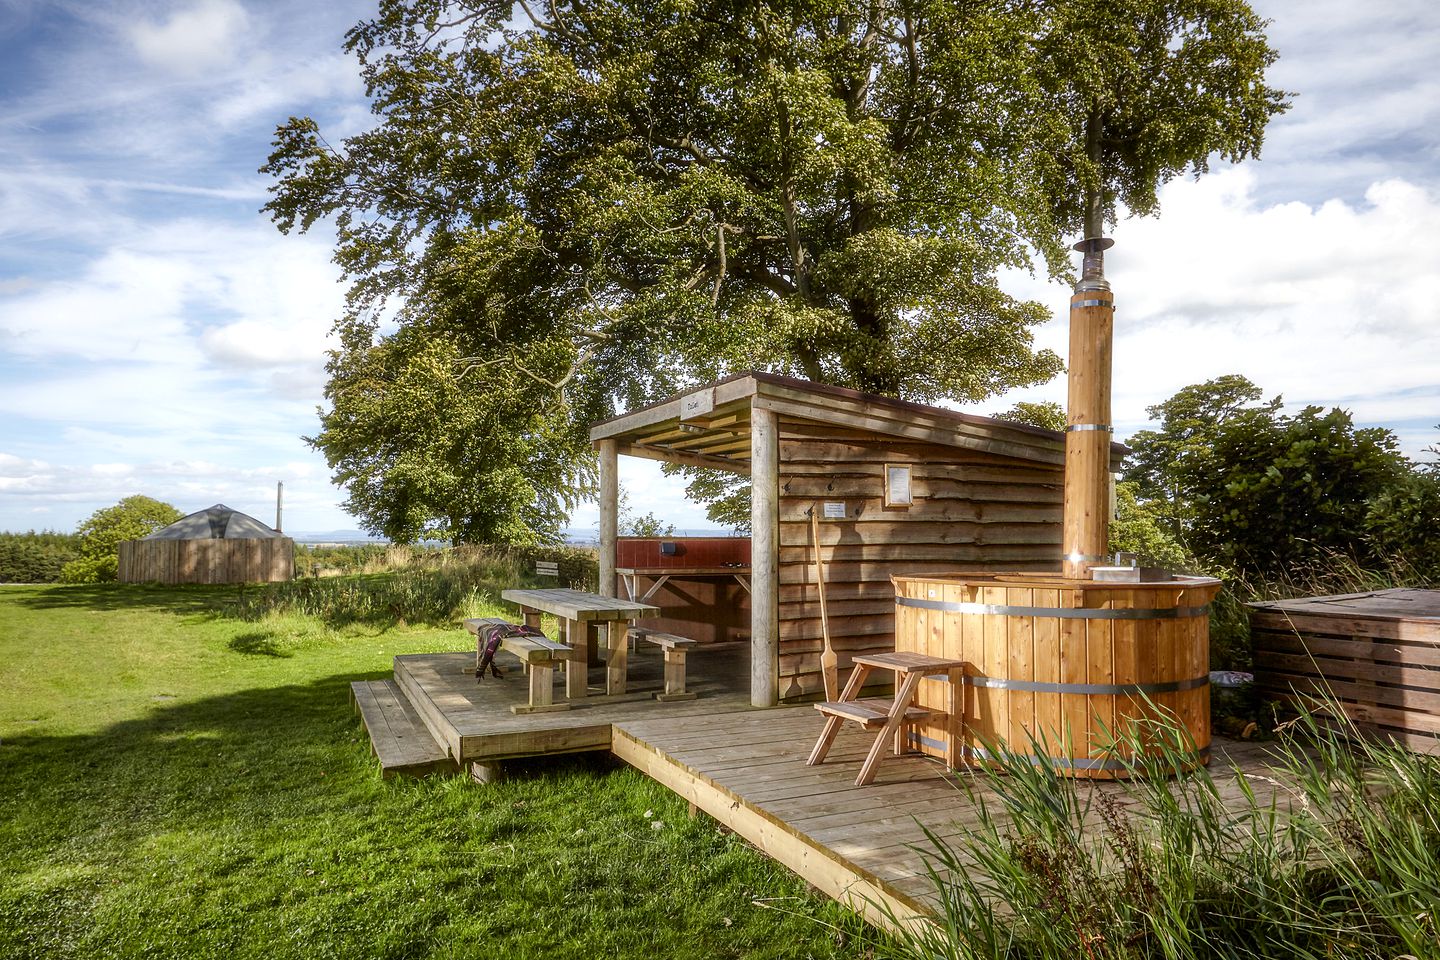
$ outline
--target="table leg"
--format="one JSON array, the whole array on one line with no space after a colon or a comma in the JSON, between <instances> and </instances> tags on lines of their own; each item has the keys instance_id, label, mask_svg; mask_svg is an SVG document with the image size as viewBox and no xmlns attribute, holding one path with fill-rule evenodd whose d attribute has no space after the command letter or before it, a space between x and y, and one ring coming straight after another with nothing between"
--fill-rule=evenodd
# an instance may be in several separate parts
<instances>
[{"instance_id":1,"label":"table leg","mask_svg":"<svg viewBox=\"0 0 1440 960\"><path fill-rule=\"evenodd\" d=\"M626 693L628 645L628 621L612 621L608 623L607 636L606 691L610 696Z\"/></svg>"},{"instance_id":2,"label":"table leg","mask_svg":"<svg viewBox=\"0 0 1440 960\"><path fill-rule=\"evenodd\" d=\"M879 761L888 741L892 741L898 731L903 727L905 712L912 703L915 692L922 677L921 672L908 673L896 693L887 723L878 734L855 782L861 786L871 783L876 774Z\"/></svg>"},{"instance_id":3,"label":"table leg","mask_svg":"<svg viewBox=\"0 0 1440 960\"><path fill-rule=\"evenodd\" d=\"M589 624L583 621L565 620L566 641L572 649L566 668L566 696L573 700L583 699L587 696L590 635Z\"/></svg>"}]
</instances>

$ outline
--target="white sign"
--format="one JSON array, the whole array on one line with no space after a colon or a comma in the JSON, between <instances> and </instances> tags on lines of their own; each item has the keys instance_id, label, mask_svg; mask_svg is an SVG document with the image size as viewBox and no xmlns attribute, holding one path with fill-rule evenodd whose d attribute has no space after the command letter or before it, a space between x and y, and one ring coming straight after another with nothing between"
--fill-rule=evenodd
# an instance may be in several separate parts
<instances>
[{"instance_id":1,"label":"white sign","mask_svg":"<svg viewBox=\"0 0 1440 960\"><path fill-rule=\"evenodd\" d=\"M911 469L909 465L900 465L888 464L886 468L885 506L907 506L913 503L911 484Z\"/></svg>"},{"instance_id":2,"label":"white sign","mask_svg":"<svg viewBox=\"0 0 1440 960\"><path fill-rule=\"evenodd\" d=\"M834 502L828 501L823 503L823 517L826 519L845 519L847 515L846 506L845 502Z\"/></svg>"}]
</instances>

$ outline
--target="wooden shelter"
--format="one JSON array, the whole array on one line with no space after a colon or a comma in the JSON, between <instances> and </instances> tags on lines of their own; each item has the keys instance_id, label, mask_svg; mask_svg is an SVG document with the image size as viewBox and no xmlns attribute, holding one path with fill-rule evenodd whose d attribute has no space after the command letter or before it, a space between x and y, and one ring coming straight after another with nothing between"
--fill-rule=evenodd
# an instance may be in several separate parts
<instances>
[{"instance_id":1,"label":"wooden shelter","mask_svg":"<svg viewBox=\"0 0 1440 960\"><path fill-rule=\"evenodd\" d=\"M1059 571L1065 438L1059 432L753 371L737 375L592 426L591 437L601 456L601 591L613 594L624 586L617 578L618 456L627 455L748 475L752 484L750 585L751 702L760 707L821 692L822 625L810 512L820 514L820 554L825 563L829 630L843 670L855 654L894 649L895 599L890 576L973 571ZM1116 468L1125 448L1111 445L1111 466Z\"/></svg>"},{"instance_id":2,"label":"wooden shelter","mask_svg":"<svg viewBox=\"0 0 1440 960\"><path fill-rule=\"evenodd\" d=\"M211 584L282 581L293 579L294 541L254 518L221 504L191 514L139 540L124 541L119 544L118 579L122 582L157 582L165 584L198 583Z\"/></svg>"}]
</instances>

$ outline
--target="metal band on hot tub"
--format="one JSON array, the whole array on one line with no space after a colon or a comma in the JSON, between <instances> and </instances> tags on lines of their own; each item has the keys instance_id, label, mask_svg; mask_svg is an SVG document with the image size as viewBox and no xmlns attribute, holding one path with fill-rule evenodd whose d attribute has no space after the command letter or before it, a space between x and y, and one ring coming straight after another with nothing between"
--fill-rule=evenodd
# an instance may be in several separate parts
<instances>
[{"instance_id":1,"label":"metal band on hot tub","mask_svg":"<svg viewBox=\"0 0 1440 960\"><path fill-rule=\"evenodd\" d=\"M1194 690L1208 685L1210 679L1207 675L1185 680L1149 683L1112 684L1064 683L1021 680L981 676L967 677L964 682L971 686L1020 692L1035 692L1083 695L1123 695L1142 694L1149 695Z\"/></svg>"},{"instance_id":2,"label":"metal band on hot tub","mask_svg":"<svg viewBox=\"0 0 1440 960\"><path fill-rule=\"evenodd\" d=\"M997 605L972 602L954 602L902 597L896 597L897 605L923 609L966 614L1025 616L1045 618L1096 620L1126 620L1181 619L1209 616L1210 604L1194 607L1098 609L1086 608L1055 608Z\"/></svg>"},{"instance_id":3,"label":"metal band on hot tub","mask_svg":"<svg viewBox=\"0 0 1440 960\"><path fill-rule=\"evenodd\" d=\"M1119 771L1144 769L1145 760L1141 758L1129 761L1118 759L1090 758L1073 758L1043 754L1016 754L1011 755L1037 766L1048 765L1062 769ZM998 757L994 752L978 747L966 745L961 748L965 760L993 760ZM1198 763L1207 762L1211 752L1209 746L1198 750L1179 753L1181 760ZM907 739L912 743L928 746L934 749L944 749L945 745L942 741L912 732Z\"/></svg>"}]
</instances>

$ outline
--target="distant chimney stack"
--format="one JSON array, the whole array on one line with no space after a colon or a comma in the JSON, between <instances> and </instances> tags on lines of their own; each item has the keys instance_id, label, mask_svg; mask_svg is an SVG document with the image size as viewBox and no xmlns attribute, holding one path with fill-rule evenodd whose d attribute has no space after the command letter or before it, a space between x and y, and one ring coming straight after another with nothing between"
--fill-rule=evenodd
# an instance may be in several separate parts
<instances>
[{"instance_id":1,"label":"distant chimney stack","mask_svg":"<svg viewBox=\"0 0 1440 960\"><path fill-rule=\"evenodd\" d=\"M282 523L283 505L283 481L277 483L275 531L279 532L283 531Z\"/></svg>"}]
</instances>

